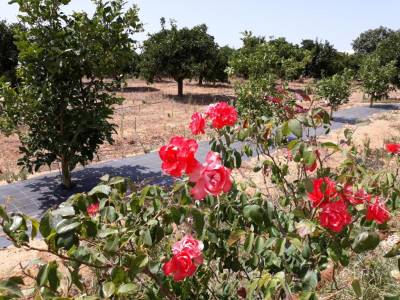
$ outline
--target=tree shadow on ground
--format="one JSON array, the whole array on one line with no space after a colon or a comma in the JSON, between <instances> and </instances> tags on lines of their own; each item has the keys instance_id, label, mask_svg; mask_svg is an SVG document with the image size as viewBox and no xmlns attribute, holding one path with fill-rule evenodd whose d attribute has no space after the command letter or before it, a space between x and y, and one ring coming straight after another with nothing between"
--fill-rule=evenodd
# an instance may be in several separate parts
<instances>
[{"instance_id":1,"label":"tree shadow on ground","mask_svg":"<svg viewBox=\"0 0 400 300\"><path fill-rule=\"evenodd\" d=\"M129 178L139 185L150 184L158 184L164 186L169 185L173 183L173 178L166 176L161 172L151 172L148 168L137 165L135 166L127 165L116 167L108 166L92 168L90 167L73 172L73 181L75 184L74 188L67 190L60 185L60 176L46 176L27 182L25 188L29 190L30 193L37 195L35 201L40 211L45 212L47 209L55 207L66 200L72 195L78 193L86 192L90 190L100 182L100 178L107 174L111 176L120 176Z\"/></svg>"},{"instance_id":2,"label":"tree shadow on ground","mask_svg":"<svg viewBox=\"0 0 400 300\"><path fill-rule=\"evenodd\" d=\"M190 83L186 83L187 86L202 88L232 88L232 85L229 83L215 83L217 84L209 83L204 83L201 85L200 85L197 83L192 82Z\"/></svg>"},{"instance_id":3,"label":"tree shadow on ground","mask_svg":"<svg viewBox=\"0 0 400 300\"><path fill-rule=\"evenodd\" d=\"M180 96L172 95L167 95L168 98L179 103L185 104L206 105L217 102L228 102L234 99L235 99L235 97L227 95L217 95L208 93L200 94L192 94L188 93L181 97Z\"/></svg>"},{"instance_id":4,"label":"tree shadow on ground","mask_svg":"<svg viewBox=\"0 0 400 300\"><path fill-rule=\"evenodd\" d=\"M118 89L114 90L114 92L125 93L134 93L141 92L139 93L153 92L157 92L161 90L159 89L154 87L146 86L139 86L135 87L125 87L122 89Z\"/></svg>"}]
</instances>

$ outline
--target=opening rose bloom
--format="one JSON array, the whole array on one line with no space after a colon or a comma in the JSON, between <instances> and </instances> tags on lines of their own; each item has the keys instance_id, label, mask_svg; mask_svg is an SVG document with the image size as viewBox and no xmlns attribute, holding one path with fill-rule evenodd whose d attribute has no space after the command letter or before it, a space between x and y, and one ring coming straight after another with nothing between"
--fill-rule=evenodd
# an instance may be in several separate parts
<instances>
[{"instance_id":1,"label":"opening rose bloom","mask_svg":"<svg viewBox=\"0 0 400 300\"><path fill-rule=\"evenodd\" d=\"M99 211L99 203L97 202L92 204L87 207L87 211L88 215L92 216L92 217L96 216L96 215Z\"/></svg>"},{"instance_id":2,"label":"opening rose bloom","mask_svg":"<svg viewBox=\"0 0 400 300\"><path fill-rule=\"evenodd\" d=\"M159 155L162 161L162 170L166 173L170 175L175 177L179 177L183 175L183 173L190 174L199 164L195 158L195 154L198 148L198 145L196 141L192 139L187 139L183 137L179 136L175 136L170 140L169 144L164 146L160 148Z\"/></svg>"},{"instance_id":3,"label":"opening rose bloom","mask_svg":"<svg viewBox=\"0 0 400 300\"><path fill-rule=\"evenodd\" d=\"M195 239L190 235L186 235L184 238L177 242L173 245L172 250L173 254L175 255L183 251L184 250L188 251L189 254L196 264L199 265L203 263L202 251L204 247L204 244L200 241Z\"/></svg>"},{"instance_id":4,"label":"opening rose bloom","mask_svg":"<svg viewBox=\"0 0 400 300\"><path fill-rule=\"evenodd\" d=\"M197 112L192 115L191 120L189 127L194 135L205 134L206 119L205 119L201 113Z\"/></svg>"},{"instance_id":5,"label":"opening rose bloom","mask_svg":"<svg viewBox=\"0 0 400 300\"><path fill-rule=\"evenodd\" d=\"M390 144L386 144L385 147L387 152L394 154L400 154L400 143L394 144L396 143L392 143Z\"/></svg>"},{"instance_id":6,"label":"opening rose bloom","mask_svg":"<svg viewBox=\"0 0 400 300\"><path fill-rule=\"evenodd\" d=\"M335 184L330 178L326 177L322 178L318 178L313 180L313 191L308 193L308 198L312 201L313 205L313 207L317 207L321 205L321 204L325 202L329 202L332 198L337 196L337 192L336 189Z\"/></svg>"},{"instance_id":7,"label":"opening rose bloom","mask_svg":"<svg viewBox=\"0 0 400 300\"><path fill-rule=\"evenodd\" d=\"M203 261L201 250L202 252L204 245L201 241L194 239L192 236L188 235L181 240L175 243L172 248L173 254L174 254L170 261L166 262L163 266L163 271L166 276L173 276L174 281L180 281L186 278L192 276L195 272L197 268Z\"/></svg>"},{"instance_id":8,"label":"opening rose bloom","mask_svg":"<svg viewBox=\"0 0 400 300\"><path fill-rule=\"evenodd\" d=\"M382 224L386 222L390 219L390 214L384 202L378 197L375 197L375 202L369 205L367 209L366 219L369 221L374 221L379 224Z\"/></svg>"},{"instance_id":9,"label":"opening rose bloom","mask_svg":"<svg viewBox=\"0 0 400 300\"><path fill-rule=\"evenodd\" d=\"M195 185L191 191L192 196L197 200L202 200L209 194L216 196L224 192L226 193L229 192L232 186L231 175L231 170L222 165L222 161L220 155L217 153L210 151L207 156L204 164L200 166L192 173L190 177L190 181L195 183Z\"/></svg>"},{"instance_id":10,"label":"opening rose bloom","mask_svg":"<svg viewBox=\"0 0 400 300\"><path fill-rule=\"evenodd\" d=\"M220 129L226 126L233 126L237 121L238 116L237 113L236 109L232 106L224 102L220 102L215 104L209 105L206 114L212 121L212 126L217 129Z\"/></svg>"},{"instance_id":11,"label":"opening rose bloom","mask_svg":"<svg viewBox=\"0 0 400 300\"><path fill-rule=\"evenodd\" d=\"M322 210L319 214L319 219L321 226L322 226L331 230L338 233L342 231L344 227L351 223L351 216L348 211L347 207L343 201L338 201L336 202L325 203L321 205Z\"/></svg>"}]
</instances>

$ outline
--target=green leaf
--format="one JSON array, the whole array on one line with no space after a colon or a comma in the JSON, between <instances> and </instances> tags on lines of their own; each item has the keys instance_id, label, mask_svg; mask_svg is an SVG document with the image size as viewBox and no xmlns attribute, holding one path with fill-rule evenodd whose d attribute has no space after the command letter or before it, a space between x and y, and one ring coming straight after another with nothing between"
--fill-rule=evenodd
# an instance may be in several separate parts
<instances>
[{"instance_id":1,"label":"green leaf","mask_svg":"<svg viewBox=\"0 0 400 300\"><path fill-rule=\"evenodd\" d=\"M101 212L101 217L105 219L112 223L113 221L114 223L117 219L117 215L114 207L112 206L106 206Z\"/></svg>"},{"instance_id":2,"label":"green leaf","mask_svg":"<svg viewBox=\"0 0 400 300\"><path fill-rule=\"evenodd\" d=\"M195 208L194 207L191 211L193 218L194 222L193 226L198 236L198 237L202 237L203 235L205 223L204 216L201 211Z\"/></svg>"},{"instance_id":3,"label":"green leaf","mask_svg":"<svg viewBox=\"0 0 400 300\"><path fill-rule=\"evenodd\" d=\"M23 222L23 217L19 215L15 215L11 217L11 225L9 229L12 232L18 230L21 226Z\"/></svg>"},{"instance_id":4,"label":"green leaf","mask_svg":"<svg viewBox=\"0 0 400 300\"><path fill-rule=\"evenodd\" d=\"M21 299L23 298L23 295L19 286L17 285L23 285L24 283L22 277L11 277L7 279L0 281L0 299L3 299L2 297L4 297L4 299L10 299L17 297ZM9 298L5 296L7 295L8 296L13 297ZM2 295L5 293L6 295Z\"/></svg>"},{"instance_id":5,"label":"green leaf","mask_svg":"<svg viewBox=\"0 0 400 300\"><path fill-rule=\"evenodd\" d=\"M379 235L375 232L361 232L355 239L352 245L353 250L357 253L361 253L366 251L375 249L378 245L380 241Z\"/></svg>"},{"instance_id":6,"label":"green leaf","mask_svg":"<svg viewBox=\"0 0 400 300\"><path fill-rule=\"evenodd\" d=\"M102 239L107 237L111 235L117 234L118 233L118 229L110 228L105 228L107 229L100 230L98 233L98 237Z\"/></svg>"},{"instance_id":7,"label":"green leaf","mask_svg":"<svg viewBox=\"0 0 400 300\"><path fill-rule=\"evenodd\" d=\"M243 212L244 217L251 220L258 225L261 225L263 221L263 208L258 205L248 205L244 207Z\"/></svg>"},{"instance_id":8,"label":"green leaf","mask_svg":"<svg viewBox=\"0 0 400 300\"><path fill-rule=\"evenodd\" d=\"M8 221L9 221L9 217L8 216L6 210L4 206L0 205L0 216L3 220Z\"/></svg>"},{"instance_id":9,"label":"green leaf","mask_svg":"<svg viewBox=\"0 0 400 300\"><path fill-rule=\"evenodd\" d=\"M330 142L323 142L325 143L321 143L321 145L323 148L327 148L337 151L341 150L340 149L338 145L334 143Z\"/></svg>"},{"instance_id":10,"label":"green leaf","mask_svg":"<svg viewBox=\"0 0 400 300\"><path fill-rule=\"evenodd\" d=\"M118 289L117 294L123 295L126 294L130 294L137 290L137 286L132 283L122 284Z\"/></svg>"},{"instance_id":11,"label":"green leaf","mask_svg":"<svg viewBox=\"0 0 400 300\"><path fill-rule=\"evenodd\" d=\"M288 124L289 126L290 131L297 137L300 138L302 137L302 126L300 122L296 119L291 119Z\"/></svg>"},{"instance_id":12,"label":"green leaf","mask_svg":"<svg viewBox=\"0 0 400 300\"><path fill-rule=\"evenodd\" d=\"M250 253L252 251L253 247L254 240L255 236L254 232L251 232L247 237L245 241L244 247L246 252Z\"/></svg>"},{"instance_id":13,"label":"green leaf","mask_svg":"<svg viewBox=\"0 0 400 300\"><path fill-rule=\"evenodd\" d=\"M109 195L111 191L111 187L107 185L99 185L95 187L90 191L89 191L88 195L91 196L98 194L102 194L107 196Z\"/></svg>"},{"instance_id":14,"label":"green leaf","mask_svg":"<svg viewBox=\"0 0 400 300\"><path fill-rule=\"evenodd\" d=\"M313 270L308 270L306 274L303 279L303 287L305 290L312 291L316 289L318 282L318 278L317 273Z\"/></svg>"},{"instance_id":15,"label":"green leaf","mask_svg":"<svg viewBox=\"0 0 400 300\"><path fill-rule=\"evenodd\" d=\"M67 217L74 216L75 215L75 211L73 207L68 205L64 205L66 206L62 206L52 212L53 216L59 215L59 216L63 217Z\"/></svg>"},{"instance_id":16,"label":"green leaf","mask_svg":"<svg viewBox=\"0 0 400 300\"><path fill-rule=\"evenodd\" d=\"M358 298L361 298L362 296L362 291L361 287L360 282L358 279L354 279L351 284L353 289L353 290Z\"/></svg>"},{"instance_id":17,"label":"green leaf","mask_svg":"<svg viewBox=\"0 0 400 300\"><path fill-rule=\"evenodd\" d=\"M143 243L147 246L152 246L152 240L151 236L150 231L151 230L147 229L142 233L142 239Z\"/></svg>"},{"instance_id":18,"label":"green leaf","mask_svg":"<svg viewBox=\"0 0 400 300\"><path fill-rule=\"evenodd\" d=\"M61 235L69 232L74 230L80 226L81 224L80 222L73 219L63 219L63 220L59 222L56 226L56 230L57 234Z\"/></svg>"},{"instance_id":19,"label":"green leaf","mask_svg":"<svg viewBox=\"0 0 400 300\"><path fill-rule=\"evenodd\" d=\"M32 227L31 232L31 239L34 239L36 237L39 230L40 224L38 221L32 218L30 219Z\"/></svg>"},{"instance_id":20,"label":"green leaf","mask_svg":"<svg viewBox=\"0 0 400 300\"><path fill-rule=\"evenodd\" d=\"M109 298L114 295L115 291L115 286L113 282L107 282L103 284L102 289L103 294L104 298Z\"/></svg>"},{"instance_id":21,"label":"green leaf","mask_svg":"<svg viewBox=\"0 0 400 300\"><path fill-rule=\"evenodd\" d=\"M51 223L51 214L48 212L46 212L44 216L41 218L40 223L39 230L41 234L44 238L46 238L50 235L52 230Z\"/></svg>"}]
</instances>

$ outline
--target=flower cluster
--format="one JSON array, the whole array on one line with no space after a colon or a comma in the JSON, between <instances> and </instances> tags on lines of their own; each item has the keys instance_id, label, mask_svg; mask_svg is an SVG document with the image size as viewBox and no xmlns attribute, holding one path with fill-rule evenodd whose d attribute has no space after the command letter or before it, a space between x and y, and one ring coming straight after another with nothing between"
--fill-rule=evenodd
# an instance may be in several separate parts
<instances>
[{"instance_id":1,"label":"flower cluster","mask_svg":"<svg viewBox=\"0 0 400 300\"><path fill-rule=\"evenodd\" d=\"M203 261L202 252L204 246L202 242L193 238L191 235L187 235L181 240L175 243L172 248L173 256L170 260L163 265L163 271L166 276L172 276L174 281L180 281L186 278L191 276L196 272L197 266L201 265Z\"/></svg>"},{"instance_id":2,"label":"flower cluster","mask_svg":"<svg viewBox=\"0 0 400 300\"><path fill-rule=\"evenodd\" d=\"M313 190L308 193L308 197L312 203L313 207L320 210L319 215L320 225L335 232L341 232L346 226L352 222L352 218L347 205L358 205L362 204L366 206L367 210L366 216L366 220L370 221L374 221L379 224L382 224L386 222L390 219L390 215L384 203L380 197L376 197L374 202L371 201L371 196L365 190L361 189L354 190L352 186L348 184L344 186L343 190L339 192L334 181L327 177L322 178L313 179Z\"/></svg>"},{"instance_id":3,"label":"flower cluster","mask_svg":"<svg viewBox=\"0 0 400 300\"><path fill-rule=\"evenodd\" d=\"M95 202L97 203L90 204L87 208L87 214L92 217L96 216L99 211L99 202Z\"/></svg>"},{"instance_id":4,"label":"flower cluster","mask_svg":"<svg viewBox=\"0 0 400 300\"><path fill-rule=\"evenodd\" d=\"M232 106L224 102L220 102L218 103L209 105L205 113L203 114L197 112L192 115L191 122L189 127L194 135L204 134L207 121L210 118L212 127L216 129L221 129L227 126L233 126L237 121L238 116L236 109Z\"/></svg>"},{"instance_id":5,"label":"flower cluster","mask_svg":"<svg viewBox=\"0 0 400 300\"><path fill-rule=\"evenodd\" d=\"M396 143L385 144L386 151L392 154L400 154L400 143L394 144Z\"/></svg>"}]
</instances>

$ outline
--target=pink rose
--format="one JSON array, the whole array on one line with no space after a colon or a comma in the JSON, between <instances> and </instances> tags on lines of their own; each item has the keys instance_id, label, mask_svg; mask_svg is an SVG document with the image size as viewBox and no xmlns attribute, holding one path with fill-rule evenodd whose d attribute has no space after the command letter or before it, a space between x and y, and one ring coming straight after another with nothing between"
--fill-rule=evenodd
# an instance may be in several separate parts
<instances>
[{"instance_id":1,"label":"pink rose","mask_svg":"<svg viewBox=\"0 0 400 300\"><path fill-rule=\"evenodd\" d=\"M236 109L228 104L224 102L220 102L215 104L209 105L206 114L212 121L212 126L217 129L220 129L226 126L232 126L236 123L237 119L238 118Z\"/></svg>"},{"instance_id":2,"label":"pink rose","mask_svg":"<svg viewBox=\"0 0 400 300\"><path fill-rule=\"evenodd\" d=\"M176 136L171 139L169 144L164 146L160 148L159 155L163 162L161 167L164 172L172 176L179 177L183 175L183 173L190 174L196 168L199 163L195 158L195 154L198 148L198 145L196 141L192 139L187 139L180 136Z\"/></svg>"},{"instance_id":3,"label":"pink rose","mask_svg":"<svg viewBox=\"0 0 400 300\"><path fill-rule=\"evenodd\" d=\"M195 239L190 235L186 235L184 238L177 242L173 245L172 250L173 254L175 255L184 250L188 251L187 252L197 265L200 265L203 261L202 255L202 251L204 247L204 244L200 241Z\"/></svg>"},{"instance_id":4,"label":"pink rose","mask_svg":"<svg viewBox=\"0 0 400 300\"><path fill-rule=\"evenodd\" d=\"M189 127L194 135L205 134L205 129L206 121L202 114L198 112L197 112L192 115L191 120Z\"/></svg>"},{"instance_id":5,"label":"pink rose","mask_svg":"<svg viewBox=\"0 0 400 300\"><path fill-rule=\"evenodd\" d=\"M231 175L231 170L222 165L221 159L218 153L210 151L207 156L206 161L203 165L199 166L190 176L190 181L196 183L194 187L192 188L191 193L194 198L198 200L201 200L205 198L207 194L210 194L216 196L224 192L229 192L232 186Z\"/></svg>"}]
</instances>

